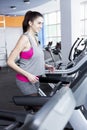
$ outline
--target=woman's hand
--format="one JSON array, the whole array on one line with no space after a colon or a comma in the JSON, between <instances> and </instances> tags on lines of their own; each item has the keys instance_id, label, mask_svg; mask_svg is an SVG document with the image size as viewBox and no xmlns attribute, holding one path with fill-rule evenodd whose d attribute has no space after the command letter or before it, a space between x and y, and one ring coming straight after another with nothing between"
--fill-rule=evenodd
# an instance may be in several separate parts
<instances>
[{"instance_id":1,"label":"woman's hand","mask_svg":"<svg viewBox=\"0 0 87 130\"><path fill-rule=\"evenodd\" d=\"M34 75L29 73L27 76L27 77L31 83L34 83L39 82L39 78L38 77Z\"/></svg>"},{"instance_id":2,"label":"woman's hand","mask_svg":"<svg viewBox=\"0 0 87 130\"><path fill-rule=\"evenodd\" d=\"M47 70L48 69L50 72L54 72L55 68L54 66L46 64L45 66Z\"/></svg>"}]
</instances>

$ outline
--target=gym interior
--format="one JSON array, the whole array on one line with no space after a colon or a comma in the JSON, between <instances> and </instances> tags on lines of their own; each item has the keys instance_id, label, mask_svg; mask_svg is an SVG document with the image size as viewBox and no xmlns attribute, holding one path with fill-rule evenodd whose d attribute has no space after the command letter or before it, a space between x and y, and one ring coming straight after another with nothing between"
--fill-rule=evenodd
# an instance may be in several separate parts
<instances>
[{"instance_id":1,"label":"gym interior","mask_svg":"<svg viewBox=\"0 0 87 130\"><path fill-rule=\"evenodd\" d=\"M87 0L27 0L18 0L20 1L15 0L11 1L12 0L1 0L0 3L0 130L54 130L52 129L59 130L87 130L87 119L86 121L87 115L87 86L87 55L87 30L86 32L87 24ZM44 53L45 63L52 65L56 68L53 73L49 73L46 69L46 74L39 79L40 80L39 97L33 97L25 96L21 93L16 84L15 78L16 72L6 64L9 56L16 44L19 38L22 33L22 24L25 13L29 10L34 11L38 11L43 14L44 18L43 26L41 30L38 35L39 44L40 43ZM27 111L27 106L31 108ZM19 56L16 62L18 62L20 57Z\"/></svg>"}]
</instances>

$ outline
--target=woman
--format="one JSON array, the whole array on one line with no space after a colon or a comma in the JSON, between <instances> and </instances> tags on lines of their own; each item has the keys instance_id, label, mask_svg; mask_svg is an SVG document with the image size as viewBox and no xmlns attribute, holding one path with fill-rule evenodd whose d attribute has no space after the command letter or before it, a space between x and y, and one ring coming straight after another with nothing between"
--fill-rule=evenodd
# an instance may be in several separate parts
<instances>
[{"instance_id":1,"label":"woman","mask_svg":"<svg viewBox=\"0 0 87 130\"><path fill-rule=\"evenodd\" d=\"M23 28L23 33L19 39L15 47L11 53L9 57L7 62L8 66L9 66L17 72L16 79L17 86L18 86L21 91L24 95L30 95L34 96L37 95L38 91L39 83L39 76L44 74L45 72L45 68L50 69L48 70L53 71L54 69L54 67L50 65L45 64L44 59L44 55L41 47L37 40L36 35L40 30L42 28L43 20L43 15L41 13L34 11L28 11L25 15L22 28ZM15 61L18 56L20 56L19 65L16 64Z\"/></svg>"}]
</instances>

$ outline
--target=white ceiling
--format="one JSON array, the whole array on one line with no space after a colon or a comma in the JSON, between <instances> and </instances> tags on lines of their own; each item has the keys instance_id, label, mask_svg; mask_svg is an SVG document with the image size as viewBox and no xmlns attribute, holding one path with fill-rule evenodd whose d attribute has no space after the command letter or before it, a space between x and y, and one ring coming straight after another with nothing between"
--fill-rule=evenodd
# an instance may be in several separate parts
<instances>
[{"instance_id":1,"label":"white ceiling","mask_svg":"<svg viewBox=\"0 0 87 130\"><path fill-rule=\"evenodd\" d=\"M29 4L25 3L24 4L24 0L0 0L0 15L14 15L21 14L20 12L22 11L22 15L24 12L25 14L26 10L29 10L38 6L42 5L51 1L53 0L30 0L30 3ZM12 6L16 6L16 9L9 8Z\"/></svg>"},{"instance_id":2,"label":"white ceiling","mask_svg":"<svg viewBox=\"0 0 87 130\"><path fill-rule=\"evenodd\" d=\"M41 11L42 13L46 11L47 9L49 13L49 11L57 10L59 5L60 0L30 0L30 3L28 4L24 3L24 0L0 0L0 15L24 15L25 14L27 10L33 10L31 9L37 10L37 6L38 7L38 11ZM87 0L78 0L83 3L87 3ZM9 8L12 6L16 6L16 9Z\"/></svg>"}]
</instances>

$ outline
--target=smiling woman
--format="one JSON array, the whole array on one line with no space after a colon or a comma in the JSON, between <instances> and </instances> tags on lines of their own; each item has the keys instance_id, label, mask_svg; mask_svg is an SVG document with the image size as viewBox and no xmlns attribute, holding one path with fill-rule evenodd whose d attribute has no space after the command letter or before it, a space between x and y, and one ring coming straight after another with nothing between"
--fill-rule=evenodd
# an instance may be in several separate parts
<instances>
[{"instance_id":1,"label":"smiling woman","mask_svg":"<svg viewBox=\"0 0 87 130\"><path fill-rule=\"evenodd\" d=\"M4 25L4 21L5 23L5 27L22 27L22 23L24 18L24 16L0 16L0 21L3 21L0 23L0 27L3 27Z\"/></svg>"},{"instance_id":2,"label":"smiling woman","mask_svg":"<svg viewBox=\"0 0 87 130\"><path fill-rule=\"evenodd\" d=\"M8 58L7 63L9 67L10 67L17 72L16 77L16 82L18 87L23 94L24 95L29 95L33 96L38 95L39 81L39 77L44 74L45 74L45 68L49 70L49 71L53 71L54 69L54 67L50 65L45 64L44 58L44 54L43 50L41 46L38 42L38 38L36 34L38 34L41 29L42 29L43 21L43 15L41 13L34 11L27 11L24 17L23 24L22 22L22 27L23 33L18 40L15 47L13 49ZM18 56L20 56L18 65L15 61Z\"/></svg>"}]
</instances>

